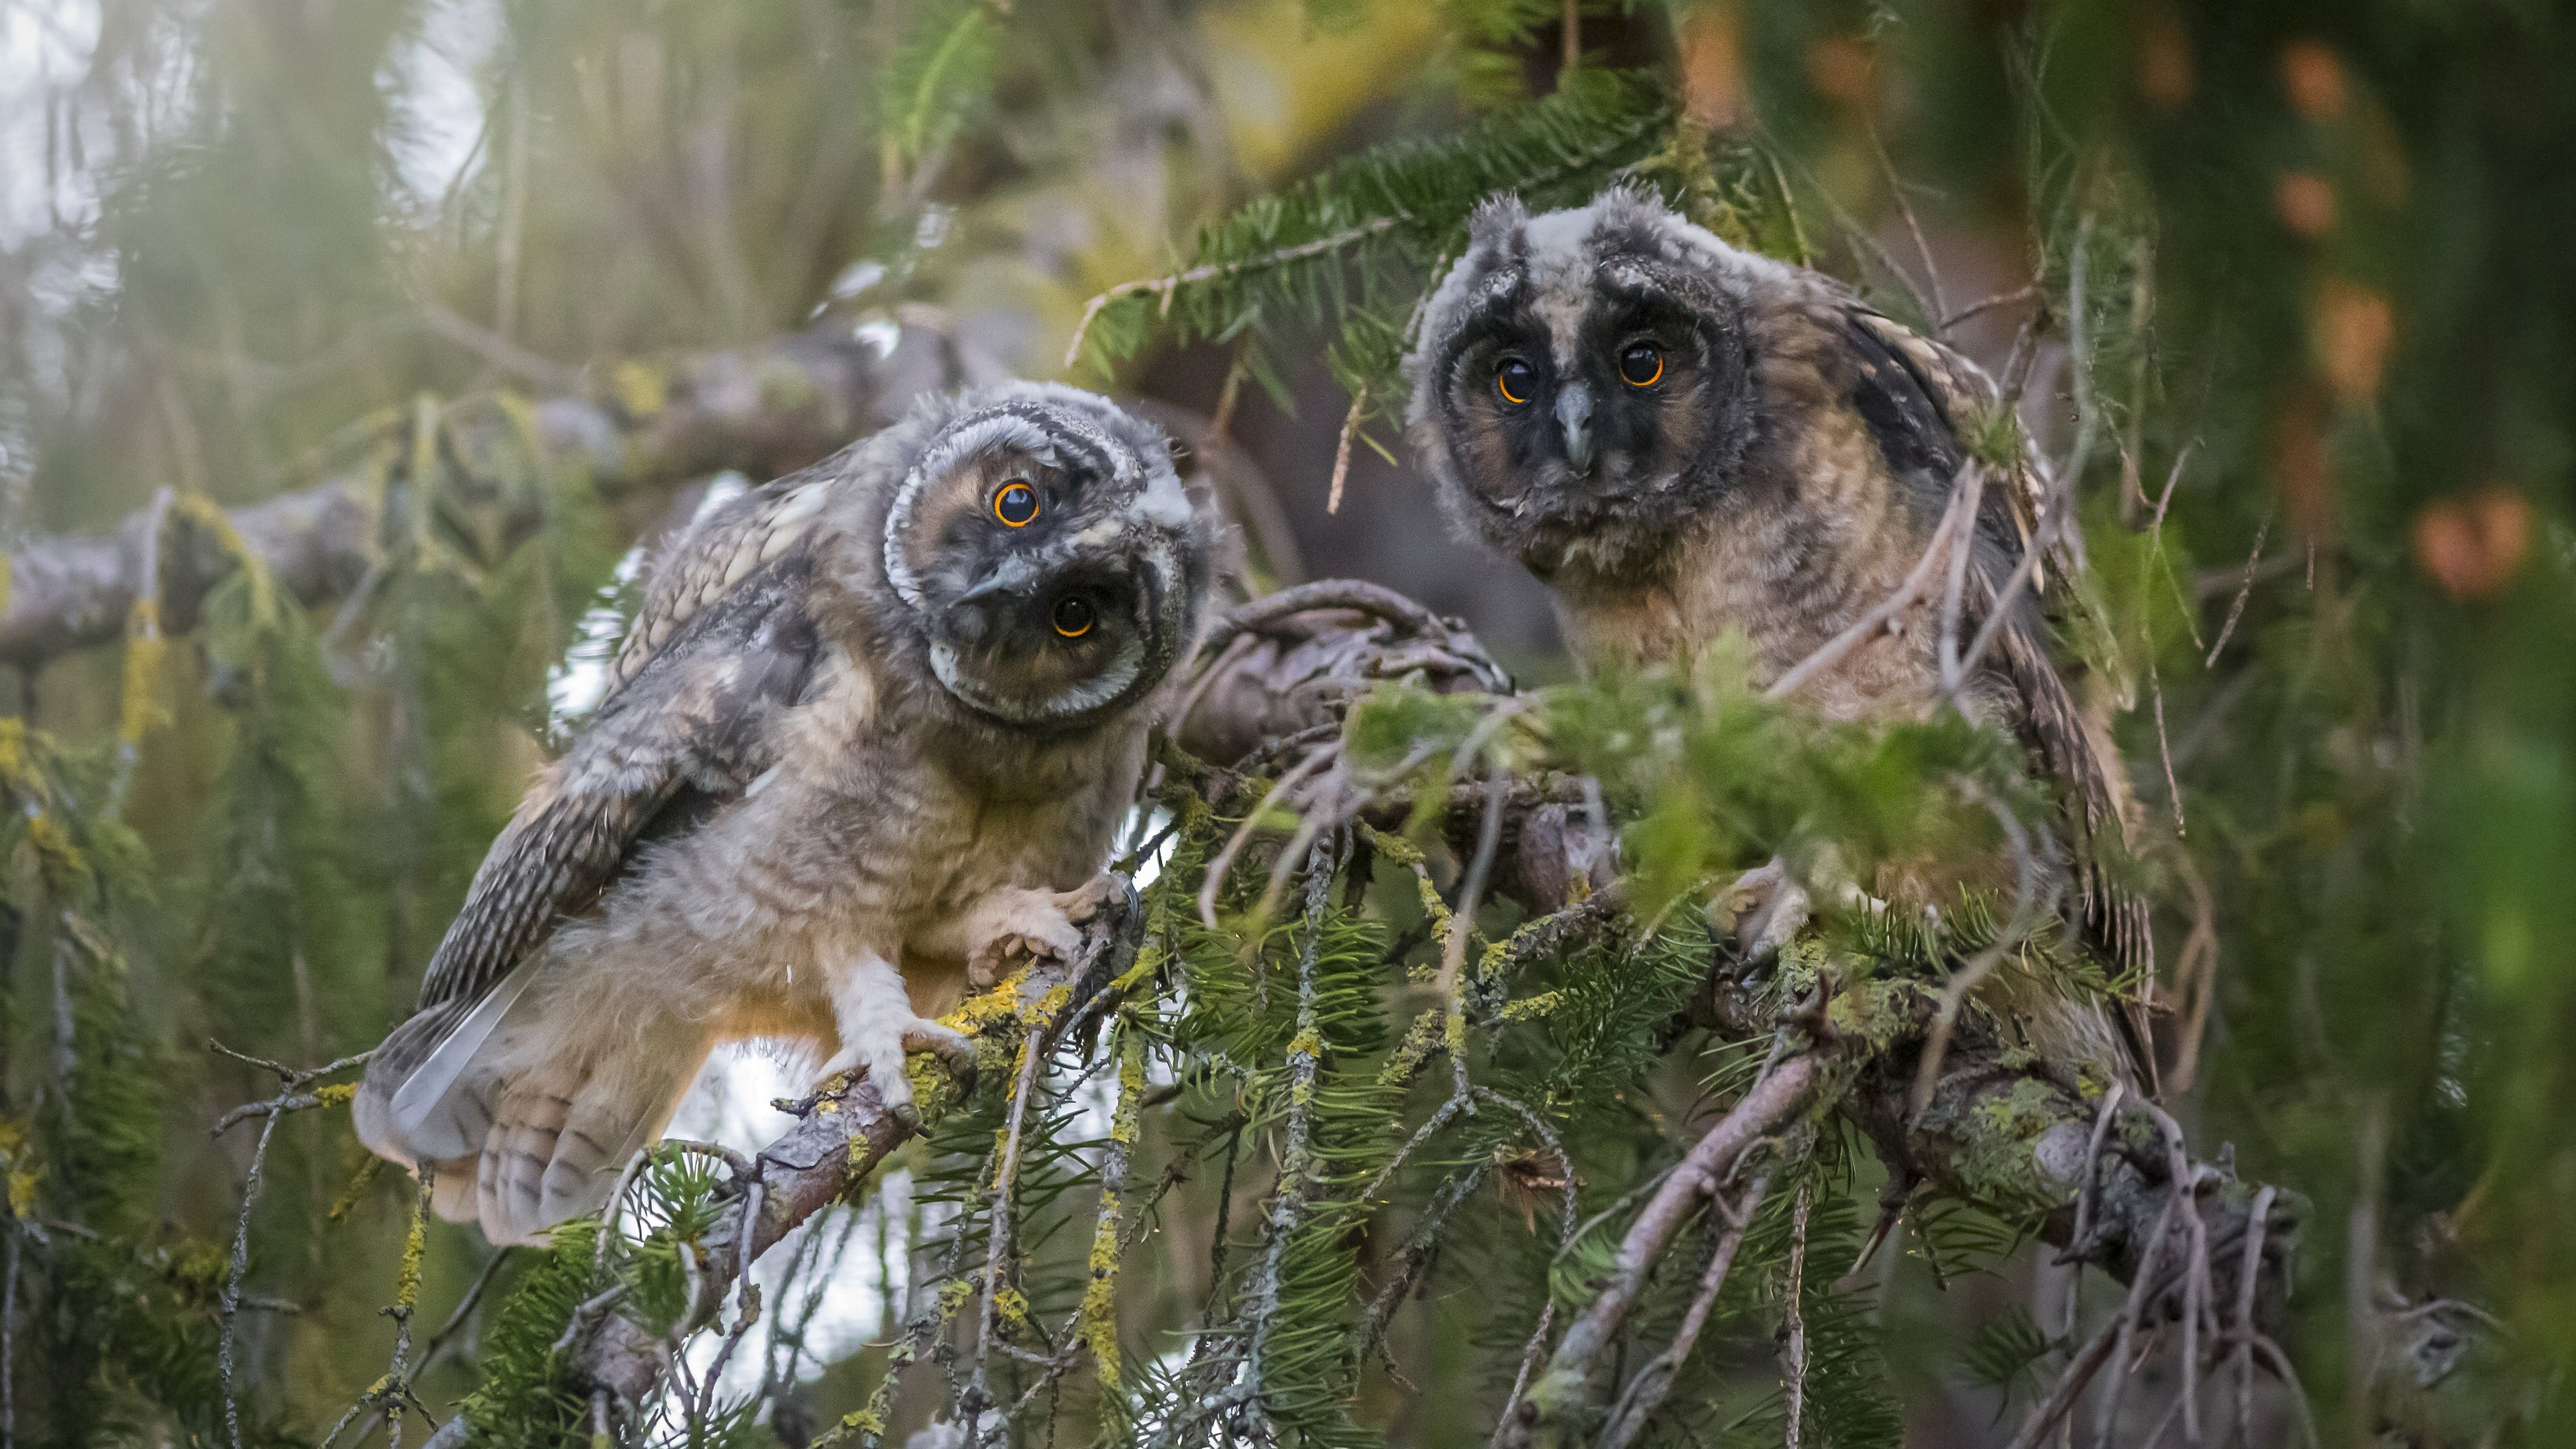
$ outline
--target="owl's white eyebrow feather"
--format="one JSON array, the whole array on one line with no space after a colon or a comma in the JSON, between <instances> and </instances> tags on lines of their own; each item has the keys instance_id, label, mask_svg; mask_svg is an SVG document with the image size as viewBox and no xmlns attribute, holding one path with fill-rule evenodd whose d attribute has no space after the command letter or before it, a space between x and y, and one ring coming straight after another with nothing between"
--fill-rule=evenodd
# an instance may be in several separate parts
<instances>
[{"instance_id":1,"label":"owl's white eyebrow feather","mask_svg":"<svg viewBox=\"0 0 2576 1449\"><path fill-rule=\"evenodd\" d=\"M883 542L885 571L889 583L906 604L918 612L925 604L919 578L903 558L900 543L922 491L932 480L946 475L966 459L996 448L1015 448L1046 467L1059 466L1054 440L1036 421L1018 412L995 412L959 426L922 456L905 478L888 513Z\"/></svg>"}]
</instances>

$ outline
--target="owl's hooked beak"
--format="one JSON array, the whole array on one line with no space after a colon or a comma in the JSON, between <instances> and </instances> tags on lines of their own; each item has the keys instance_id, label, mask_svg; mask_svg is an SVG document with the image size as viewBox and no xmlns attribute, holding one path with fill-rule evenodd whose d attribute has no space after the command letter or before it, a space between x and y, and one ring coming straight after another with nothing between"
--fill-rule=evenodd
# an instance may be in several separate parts
<instances>
[{"instance_id":1,"label":"owl's hooked beak","mask_svg":"<svg viewBox=\"0 0 2576 1449\"><path fill-rule=\"evenodd\" d=\"M1565 456L1572 471L1578 477L1588 476L1594 457L1594 443L1591 426L1592 402L1587 388L1580 383L1571 383L1563 388L1556 399L1555 414L1562 434Z\"/></svg>"},{"instance_id":2,"label":"owl's hooked beak","mask_svg":"<svg viewBox=\"0 0 2576 1449\"><path fill-rule=\"evenodd\" d=\"M997 569L957 597L957 604L971 604L1012 590L1026 581L1024 577L1014 575L1004 569Z\"/></svg>"}]
</instances>

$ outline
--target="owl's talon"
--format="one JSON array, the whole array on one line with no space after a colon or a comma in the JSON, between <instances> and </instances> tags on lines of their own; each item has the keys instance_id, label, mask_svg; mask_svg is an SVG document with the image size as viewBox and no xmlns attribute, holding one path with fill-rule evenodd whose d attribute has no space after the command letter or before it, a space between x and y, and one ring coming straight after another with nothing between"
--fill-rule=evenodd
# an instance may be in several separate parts
<instances>
[{"instance_id":1,"label":"owl's talon","mask_svg":"<svg viewBox=\"0 0 2576 1449\"><path fill-rule=\"evenodd\" d=\"M1054 903L1067 921L1077 925L1088 923L1095 918L1114 896L1120 895L1128 884L1125 877L1113 871L1104 870L1080 887L1070 891L1055 893Z\"/></svg>"},{"instance_id":2,"label":"owl's talon","mask_svg":"<svg viewBox=\"0 0 2576 1449\"><path fill-rule=\"evenodd\" d=\"M936 1054L962 1082L971 1079L976 1067L976 1054L971 1038L940 1023L926 1021L904 1034L903 1044L907 1052L928 1051Z\"/></svg>"},{"instance_id":3,"label":"owl's talon","mask_svg":"<svg viewBox=\"0 0 2576 1449\"><path fill-rule=\"evenodd\" d=\"M968 911L965 922L969 982L980 988L990 987L1016 971L1029 967L1059 966L1074 959L1082 946L1082 933L1077 924L1097 914L1111 894L1115 878L1105 872L1074 891L1060 892L1009 886L990 893Z\"/></svg>"},{"instance_id":4,"label":"owl's talon","mask_svg":"<svg viewBox=\"0 0 2576 1449\"><path fill-rule=\"evenodd\" d=\"M1812 908L1808 893L1789 873L1784 862L1776 856L1765 865L1742 873L1709 907L1708 918L1713 935L1732 939L1744 965L1757 966L1774 959L1808 922Z\"/></svg>"}]
</instances>

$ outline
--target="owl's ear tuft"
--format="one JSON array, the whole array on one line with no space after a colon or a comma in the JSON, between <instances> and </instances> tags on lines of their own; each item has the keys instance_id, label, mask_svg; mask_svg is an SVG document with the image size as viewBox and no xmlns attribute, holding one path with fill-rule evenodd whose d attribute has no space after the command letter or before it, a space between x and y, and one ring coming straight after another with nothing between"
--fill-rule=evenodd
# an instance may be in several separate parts
<instances>
[{"instance_id":1,"label":"owl's ear tuft","mask_svg":"<svg viewBox=\"0 0 2576 1449\"><path fill-rule=\"evenodd\" d=\"M1470 216L1470 246L1500 246L1529 223L1530 212L1516 193L1502 192L1488 197L1477 205Z\"/></svg>"},{"instance_id":2,"label":"owl's ear tuft","mask_svg":"<svg viewBox=\"0 0 2576 1449\"><path fill-rule=\"evenodd\" d=\"M1609 186L1596 197L1594 203L1604 223L1650 226L1680 220L1679 216L1653 191L1622 181Z\"/></svg>"},{"instance_id":3,"label":"owl's ear tuft","mask_svg":"<svg viewBox=\"0 0 2576 1449\"><path fill-rule=\"evenodd\" d=\"M1670 237L1671 229L1688 223L1652 192L1621 181L1597 194L1589 206L1594 216L1592 235L1597 244L1648 250L1663 250L1655 244Z\"/></svg>"}]
</instances>

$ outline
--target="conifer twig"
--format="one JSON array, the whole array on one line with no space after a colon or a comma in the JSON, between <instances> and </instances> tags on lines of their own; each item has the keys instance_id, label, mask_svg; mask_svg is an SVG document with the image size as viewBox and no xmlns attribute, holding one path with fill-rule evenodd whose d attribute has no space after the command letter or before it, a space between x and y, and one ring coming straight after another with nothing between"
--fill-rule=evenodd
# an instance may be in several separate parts
<instances>
[{"instance_id":1,"label":"conifer twig","mask_svg":"<svg viewBox=\"0 0 2576 1449\"><path fill-rule=\"evenodd\" d=\"M1326 255L1389 230L1412 219L1399 211L1333 234L1236 262L1200 265L1165 277L1137 280L1118 284L1088 299L1069 343L1063 364L1069 370L1080 360L1082 345L1093 322L1108 304L1133 295L1159 295L1167 308L1180 287L1263 270L1318 256Z\"/></svg>"},{"instance_id":2,"label":"conifer twig","mask_svg":"<svg viewBox=\"0 0 2576 1449\"><path fill-rule=\"evenodd\" d=\"M1765 1195L1771 1174L1759 1174L1745 1191L1700 1280L1697 1290L1668 1346L1634 1375L1612 1412L1599 1449L1622 1449L1636 1441L1657 1408L1661 1406L1680 1367L1687 1361L1723 1287L1744 1236ZM1799 1199L1801 1224L1799 1247L1803 1251L1804 1188Z\"/></svg>"},{"instance_id":3,"label":"conifer twig","mask_svg":"<svg viewBox=\"0 0 2576 1449\"><path fill-rule=\"evenodd\" d=\"M286 1113L348 1098L345 1093L305 1093L301 1089L315 1080L365 1063L373 1052L359 1053L316 1068L299 1069L244 1054L209 1040L211 1050L280 1076L282 1089L277 1097L228 1111L209 1132L218 1138L234 1124L255 1116L263 1119L246 1174L224 1286L219 1297L219 1372L228 1442L232 1449L242 1449L238 1399L235 1391L237 1318L244 1301L243 1287L248 1268L248 1241L252 1215L262 1188L265 1159L276 1127Z\"/></svg>"},{"instance_id":4,"label":"conifer twig","mask_svg":"<svg viewBox=\"0 0 2576 1449\"><path fill-rule=\"evenodd\" d=\"M1313 1111L1316 1082L1321 1070L1322 1030L1317 978L1327 908L1338 852L1327 843L1316 845L1308 863L1305 939L1300 949L1296 1033L1287 1051L1291 1102L1268 1227L1269 1238L1252 1309L1254 1324L1243 1377L1233 1398L1239 1403L1258 1405L1267 1354L1282 1308L1279 1297L1289 1244L1306 1213L1314 1168Z\"/></svg>"},{"instance_id":5,"label":"conifer twig","mask_svg":"<svg viewBox=\"0 0 2576 1449\"><path fill-rule=\"evenodd\" d=\"M1339 435L1328 488L1327 514L1337 514L1342 500L1350 464L1353 439L1366 413L1370 391L1368 383L1362 383L1355 391Z\"/></svg>"},{"instance_id":6,"label":"conifer twig","mask_svg":"<svg viewBox=\"0 0 2576 1449\"><path fill-rule=\"evenodd\" d=\"M981 1300L970 1414L993 1402L988 1379L989 1354L1002 1339L1005 1268L1015 1262L1012 1240L1014 1199L1029 1107L1040 1089L1044 1063L1053 1043L1045 1026L1034 1026L1022 1037L1020 1068L1012 1091L994 1179L986 1264L982 1277Z\"/></svg>"},{"instance_id":7,"label":"conifer twig","mask_svg":"<svg viewBox=\"0 0 2576 1449\"><path fill-rule=\"evenodd\" d=\"M2276 1189L2268 1184L2260 1189L2248 1216L2237 1287L2237 1311L2234 1333L2238 1341L2236 1358L2239 1374L2236 1402L2236 1419L2239 1445L2253 1445L2252 1400L2253 1361L2256 1340L2260 1335L2255 1320L2255 1307L2265 1230Z\"/></svg>"},{"instance_id":8,"label":"conifer twig","mask_svg":"<svg viewBox=\"0 0 2576 1449\"><path fill-rule=\"evenodd\" d=\"M1495 1430L1489 1441L1489 1449L1499 1449L1539 1358L1547 1343L1556 1309L1555 1299L1551 1294L1544 1306L1538 1322L1520 1358L1516 1377L1499 1414Z\"/></svg>"},{"instance_id":9,"label":"conifer twig","mask_svg":"<svg viewBox=\"0 0 2576 1449\"><path fill-rule=\"evenodd\" d=\"M1521 1402L1502 1442L1513 1449L1543 1443L1571 1442L1591 1394L1590 1383L1599 1358L1610 1348L1655 1263L1700 1202L1716 1193L1747 1150L1803 1108L1825 1074L1827 1055L1822 1049L1810 1048L1784 1054L1694 1147L1639 1214L1622 1241L1602 1289L1567 1330L1544 1374Z\"/></svg>"},{"instance_id":10,"label":"conifer twig","mask_svg":"<svg viewBox=\"0 0 2576 1449\"><path fill-rule=\"evenodd\" d=\"M1801 1302L1810 1200L1809 1188L1802 1183L1793 1207L1791 1247L1784 1298L1783 1338L1788 1374L1783 1388L1786 1404L1785 1449L1800 1449L1808 1363L1808 1348Z\"/></svg>"}]
</instances>

